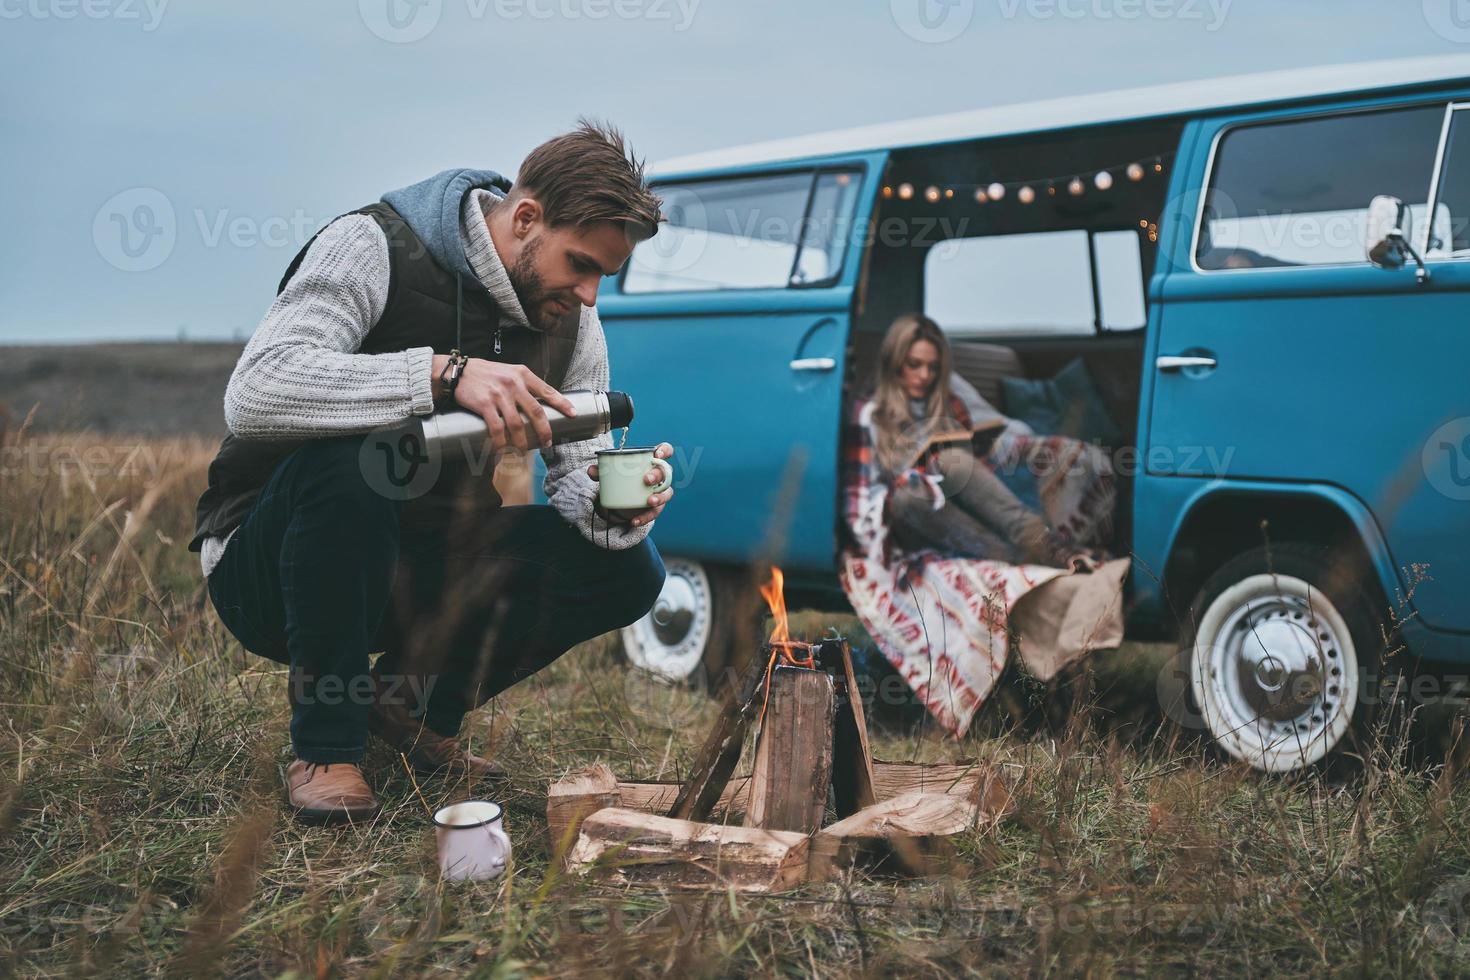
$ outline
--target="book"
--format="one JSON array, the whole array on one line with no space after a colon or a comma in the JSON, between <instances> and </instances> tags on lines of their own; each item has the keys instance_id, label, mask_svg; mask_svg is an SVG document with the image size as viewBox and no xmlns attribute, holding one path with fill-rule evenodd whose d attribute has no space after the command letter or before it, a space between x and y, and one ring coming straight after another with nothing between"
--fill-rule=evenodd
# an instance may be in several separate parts
<instances>
[{"instance_id":1,"label":"book","mask_svg":"<svg viewBox=\"0 0 1470 980\"><path fill-rule=\"evenodd\" d=\"M947 426L930 434L912 455L909 466L916 466L933 450L941 446L959 443L968 443L977 457L987 454L995 440L1004 430L1007 423L1005 418L989 418L969 428L955 424L952 419Z\"/></svg>"}]
</instances>

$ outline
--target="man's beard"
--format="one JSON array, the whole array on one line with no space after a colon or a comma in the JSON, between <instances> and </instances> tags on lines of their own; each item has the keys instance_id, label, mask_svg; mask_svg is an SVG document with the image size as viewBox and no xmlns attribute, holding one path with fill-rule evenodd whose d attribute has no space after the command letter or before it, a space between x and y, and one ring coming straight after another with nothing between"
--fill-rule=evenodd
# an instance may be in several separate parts
<instances>
[{"instance_id":1,"label":"man's beard","mask_svg":"<svg viewBox=\"0 0 1470 980\"><path fill-rule=\"evenodd\" d=\"M561 317L544 310L551 298L546 292L542 278L536 270L534 261L543 243L541 239L536 238L526 244L513 266L507 270L507 275L531 326L541 329L551 329Z\"/></svg>"}]
</instances>

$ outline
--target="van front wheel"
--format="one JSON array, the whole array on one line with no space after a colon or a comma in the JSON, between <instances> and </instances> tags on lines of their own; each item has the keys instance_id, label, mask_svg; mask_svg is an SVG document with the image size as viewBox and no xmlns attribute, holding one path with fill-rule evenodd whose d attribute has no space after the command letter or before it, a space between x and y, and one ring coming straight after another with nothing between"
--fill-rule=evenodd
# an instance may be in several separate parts
<instances>
[{"instance_id":1,"label":"van front wheel","mask_svg":"<svg viewBox=\"0 0 1470 980\"><path fill-rule=\"evenodd\" d=\"M1258 548L1232 559L1205 583L1191 608L1192 638L1184 647L1190 658L1189 686L1202 721L1223 753L1267 772L1286 772L1312 765L1332 754L1368 713L1359 702L1376 664L1374 616L1387 610L1374 610L1349 563L1333 561L1329 549L1309 545L1285 544L1269 548Z\"/></svg>"}]
</instances>

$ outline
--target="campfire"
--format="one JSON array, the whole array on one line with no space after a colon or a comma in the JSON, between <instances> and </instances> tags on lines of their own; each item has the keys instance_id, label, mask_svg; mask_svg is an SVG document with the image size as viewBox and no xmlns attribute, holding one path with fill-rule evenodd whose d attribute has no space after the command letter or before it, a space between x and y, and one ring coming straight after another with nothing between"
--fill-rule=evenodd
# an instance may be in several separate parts
<instances>
[{"instance_id":1,"label":"campfire","mask_svg":"<svg viewBox=\"0 0 1470 980\"><path fill-rule=\"evenodd\" d=\"M869 746L865 714L848 641L837 633L814 642L791 638L781 569L772 567L770 580L759 589L771 612L774 627L739 684L734 686L687 779L678 783L622 782L602 763L577 772L550 786L547 812L553 846L573 869L630 883L768 891L827 878L859 862L875 862L925 874L946 851L946 838L1000 818L1009 796L990 768L974 761L942 765L875 762ZM753 764L747 776L734 776L751 726L757 731ZM827 824L829 805L837 819Z\"/></svg>"}]
</instances>

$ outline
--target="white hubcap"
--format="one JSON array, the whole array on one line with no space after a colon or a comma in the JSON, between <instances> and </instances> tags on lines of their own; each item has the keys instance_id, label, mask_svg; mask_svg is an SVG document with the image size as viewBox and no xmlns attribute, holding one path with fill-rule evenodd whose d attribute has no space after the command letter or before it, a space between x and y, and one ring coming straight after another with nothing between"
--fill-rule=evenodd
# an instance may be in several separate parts
<instances>
[{"instance_id":1,"label":"white hubcap","mask_svg":"<svg viewBox=\"0 0 1470 980\"><path fill-rule=\"evenodd\" d=\"M1205 722L1218 744L1229 754L1265 771L1284 772L1317 762L1335 747L1349 728L1360 690L1356 652L1346 622L1325 595L1302 580L1283 575L1259 574L1231 586L1209 605L1199 623L1190 681Z\"/></svg>"},{"instance_id":2,"label":"white hubcap","mask_svg":"<svg viewBox=\"0 0 1470 980\"><path fill-rule=\"evenodd\" d=\"M684 680L693 674L699 666L709 641L712 618L712 592L707 574L699 563L671 558L665 564L667 574L663 589L649 613L622 631L624 647L630 662L635 666L671 680Z\"/></svg>"}]
</instances>

